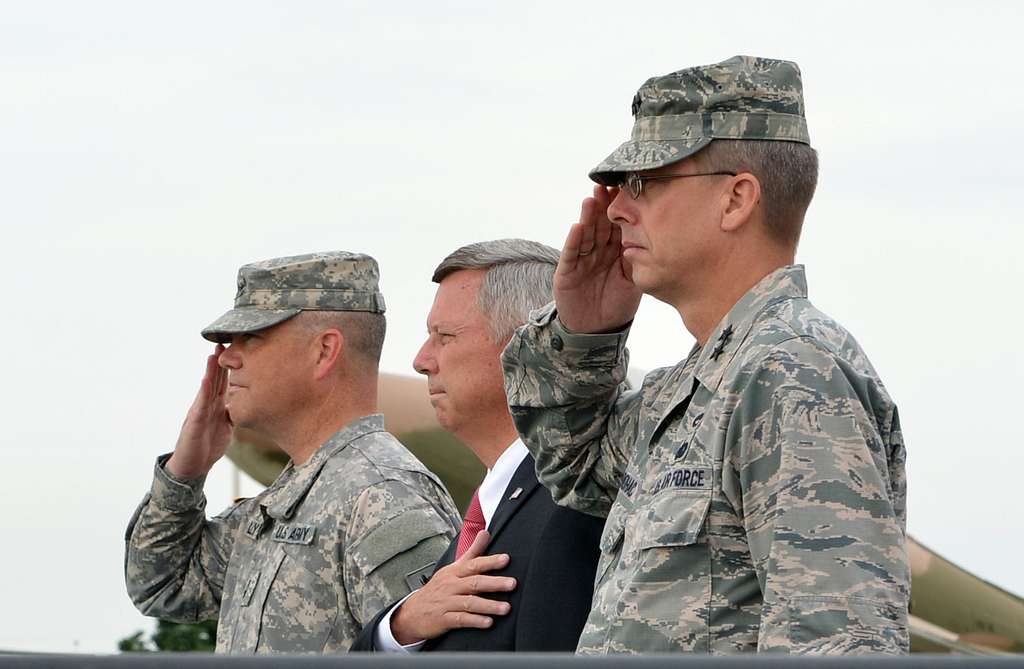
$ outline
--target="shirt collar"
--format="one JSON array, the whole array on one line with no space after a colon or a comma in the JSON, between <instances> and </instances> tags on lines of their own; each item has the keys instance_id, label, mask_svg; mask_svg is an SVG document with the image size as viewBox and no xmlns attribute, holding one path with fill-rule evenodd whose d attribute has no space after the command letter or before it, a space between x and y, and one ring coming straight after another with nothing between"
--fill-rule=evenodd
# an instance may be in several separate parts
<instances>
[{"instance_id":1,"label":"shirt collar","mask_svg":"<svg viewBox=\"0 0 1024 669\"><path fill-rule=\"evenodd\" d=\"M504 495L504 493L516 471L528 453L527 449L521 439L516 439L499 457L492 468L488 470L479 487L477 494L485 521L485 526L489 527L495 512Z\"/></svg>"},{"instance_id":2,"label":"shirt collar","mask_svg":"<svg viewBox=\"0 0 1024 669\"><path fill-rule=\"evenodd\" d=\"M765 310L781 301L807 297L807 285L803 265L791 265L780 268L763 278L741 298L718 324L705 343L694 368L694 376L708 389L715 390L726 368L758 319Z\"/></svg>"},{"instance_id":3,"label":"shirt collar","mask_svg":"<svg viewBox=\"0 0 1024 669\"><path fill-rule=\"evenodd\" d=\"M261 500L260 505L265 507L268 515L278 520L291 518L315 481L328 459L341 451L356 439L370 433L384 431L384 420L382 414L372 414L352 421L325 441L309 459L301 465L297 466L290 462Z\"/></svg>"}]
</instances>

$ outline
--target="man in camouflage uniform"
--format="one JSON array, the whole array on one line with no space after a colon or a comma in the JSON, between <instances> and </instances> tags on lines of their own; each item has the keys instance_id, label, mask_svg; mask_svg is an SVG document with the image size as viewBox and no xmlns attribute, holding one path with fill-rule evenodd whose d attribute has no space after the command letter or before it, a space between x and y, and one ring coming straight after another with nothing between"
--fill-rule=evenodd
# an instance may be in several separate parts
<instances>
[{"instance_id":1,"label":"man in camouflage uniform","mask_svg":"<svg viewBox=\"0 0 1024 669\"><path fill-rule=\"evenodd\" d=\"M581 653L692 651L718 653L765 651L834 653L907 652L909 571L905 551L905 454L895 405L852 335L808 302L803 267L793 264L800 229L817 181L817 159L807 135L799 69L791 62L737 56L717 65L692 68L646 81L633 100L633 136L590 173L598 185L566 239L555 280L555 301L519 330L504 352L507 394L518 429L536 459L540 478L560 503L607 518L591 614L578 646ZM674 306L697 343L683 362L650 373L636 391L620 391L627 365L626 336L643 292Z\"/></svg>"},{"instance_id":2,"label":"man in camouflage uniform","mask_svg":"<svg viewBox=\"0 0 1024 669\"><path fill-rule=\"evenodd\" d=\"M131 599L144 614L188 622L219 617L218 653L345 652L359 631L383 606L408 594L447 547L460 518L445 488L383 426L383 418L376 412L377 366L384 337L384 300L378 289L377 263L367 255L333 252L274 259L241 267L234 308L201 332L205 338L218 343L172 454L158 458L151 490L130 521L126 537L126 581ZM213 519L205 519L204 478L228 446L233 425L258 431L280 446L292 460L274 483L256 497L238 502Z\"/></svg>"}]
</instances>

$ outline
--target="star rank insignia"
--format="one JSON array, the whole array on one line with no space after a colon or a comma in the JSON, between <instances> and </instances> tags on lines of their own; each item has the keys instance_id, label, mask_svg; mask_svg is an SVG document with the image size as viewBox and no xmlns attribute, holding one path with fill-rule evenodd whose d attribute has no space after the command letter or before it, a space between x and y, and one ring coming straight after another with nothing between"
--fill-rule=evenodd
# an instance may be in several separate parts
<instances>
[{"instance_id":1,"label":"star rank insignia","mask_svg":"<svg viewBox=\"0 0 1024 669\"><path fill-rule=\"evenodd\" d=\"M720 334L718 338L716 347L713 350L710 358L715 361L719 358L724 351L734 332L732 325L730 323Z\"/></svg>"}]
</instances>

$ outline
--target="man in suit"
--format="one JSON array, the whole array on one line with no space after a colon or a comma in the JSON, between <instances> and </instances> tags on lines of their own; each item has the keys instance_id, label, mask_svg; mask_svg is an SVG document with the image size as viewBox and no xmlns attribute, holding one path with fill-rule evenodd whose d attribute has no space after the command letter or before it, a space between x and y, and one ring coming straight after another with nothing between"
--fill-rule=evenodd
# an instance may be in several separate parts
<instances>
[{"instance_id":1,"label":"man in suit","mask_svg":"<svg viewBox=\"0 0 1024 669\"><path fill-rule=\"evenodd\" d=\"M534 461L518 437L508 410L499 355L516 328L527 320L530 311L549 302L559 254L555 249L527 240L498 240L465 246L452 253L436 268L432 280L440 285L427 321L428 337L414 360L414 369L427 376L431 402L441 425L471 449L489 471L471 501L462 529L430 574L410 574L410 579L422 579L423 587L379 613L363 630L351 649L355 651L574 651L589 610L603 520L555 505L546 489L537 483Z\"/></svg>"}]
</instances>

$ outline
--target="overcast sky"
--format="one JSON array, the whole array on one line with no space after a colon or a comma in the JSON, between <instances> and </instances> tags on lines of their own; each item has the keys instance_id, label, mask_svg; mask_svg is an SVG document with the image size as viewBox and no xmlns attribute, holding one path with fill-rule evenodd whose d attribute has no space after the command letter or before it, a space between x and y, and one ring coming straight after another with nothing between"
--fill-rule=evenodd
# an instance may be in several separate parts
<instances>
[{"instance_id":1,"label":"overcast sky","mask_svg":"<svg viewBox=\"0 0 1024 669\"><path fill-rule=\"evenodd\" d=\"M149 485L153 459L171 448L210 349L197 332L231 305L238 265L269 257L332 249L367 251L380 261L390 321L383 370L409 373L433 293L429 275L440 258L461 244L518 235L559 246L590 187L586 172L628 135L632 94L647 77L744 53L797 60L803 70L810 134L821 157L821 180L798 257L807 267L811 300L854 332L898 403L909 453L909 530L925 545L1003 587L1024 594L1021 470L1022 283L1021 166L1024 99L1018 46L1024 10L1018 3L852 3L532 2L249 2L7 2L0 25L0 273L7 295L0 347L3 356L2 509L0 648L110 653L119 638L152 625L134 610L123 590L123 532L129 516ZM632 364L645 369L676 362L693 344L673 310L645 299L631 338ZM229 466L221 465L207 484L211 512L229 503Z\"/></svg>"}]
</instances>

